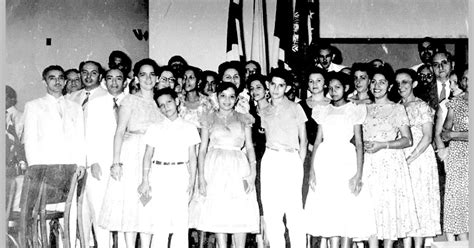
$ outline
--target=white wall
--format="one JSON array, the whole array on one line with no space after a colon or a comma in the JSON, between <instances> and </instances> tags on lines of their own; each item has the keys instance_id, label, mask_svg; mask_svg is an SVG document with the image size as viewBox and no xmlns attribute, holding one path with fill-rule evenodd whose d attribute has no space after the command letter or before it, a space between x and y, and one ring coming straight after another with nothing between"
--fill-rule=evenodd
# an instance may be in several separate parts
<instances>
[{"instance_id":1,"label":"white wall","mask_svg":"<svg viewBox=\"0 0 474 248\"><path fill-rule=\"evenodd\" d=\"M135 61L148 56L148 42L144 40L139 41L133 33L132 29L139 29L148 30L147 9L147 1L111 0L102 1L90 0L9 0L6 5L6 68L5 83L11 86L17 91L18 99L18 107L22 109L25 102L45 94L45 88L41 81L42 70L47 66L53 64L61 65L65 70L71 68L78 68L80 62L86 60L94 60L100 62L106 68L110 52L114 50L121 50L125 52ZM46 46L46 38L52 38L52 46Z\"/></svg>"},{"instance_id":2,"label":"white wall","mask_svg":"<svg viewBox=\"0 0 474 248\"><path fill-rule=\"evenodd\" d=\"M468 21L467 0L421 0L417 1L409 0L320 0L320 37L325 38L421 38L427 36L442 38L467 38ZM229 0L206 0L198 1L176 0L162 0L158 1L150 1L150 56L155 59L161 64L165 64L172 55L181 54L191 64L206 69L216 70L218 65L225 60L226 30ZM243 13L244 33L247 57L250 51L250 42L253 0L243 0ZM276 0L267 0L267 21L270 47L274 28ZM408 50L416 52L408 58L400 58L408 65L419 63L415 44L408 45ZM346 58L351 62L367 58L351 57ZM373 46L377 53L380 53L380 46ZM389 51L404 50L397 48Z\"/></svg>"}]
</instances>

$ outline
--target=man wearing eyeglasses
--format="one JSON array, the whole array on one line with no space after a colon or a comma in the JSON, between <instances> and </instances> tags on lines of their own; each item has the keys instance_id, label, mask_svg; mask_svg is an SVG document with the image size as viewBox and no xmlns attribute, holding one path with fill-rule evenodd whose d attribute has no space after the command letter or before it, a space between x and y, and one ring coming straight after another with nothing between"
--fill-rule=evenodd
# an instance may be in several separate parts
<instances>
[{"instance_id":1,"label":"man wearing eyeglasses","mask_svg":"<svg viewBox=\"0 0 474 248\"><path fill-rule=\"evenodd\" d=\"M437 110L441 102L449 97L450 93L450 85L449 76L454 67L454 63L452 61L450 52L444 51L440 51L435 53L432 59L432 63L431 63L435 77L435 81L432 85L430 91L430 96L428 100L429 105L434 109Z\"/></svg>"}]
</instances>

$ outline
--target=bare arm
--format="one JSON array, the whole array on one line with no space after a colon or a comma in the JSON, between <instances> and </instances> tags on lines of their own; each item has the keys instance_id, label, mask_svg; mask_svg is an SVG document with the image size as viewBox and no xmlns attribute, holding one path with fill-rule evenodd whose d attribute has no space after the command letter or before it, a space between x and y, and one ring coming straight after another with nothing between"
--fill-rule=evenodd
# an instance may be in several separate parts
<instances>
[{"instance_id":1,"label":"bare arm","mask_svg":"<svg viewBox=\"0 0 474 248\"><path fill-rule=\"evenodd\" d=\"M434 142L436 146L436 150L438 150L444 148L445 148L444 142L442 141L441 137L441 133L443 129L443 125L445 120L443 117L444 116L443 111L444 110L440 107L439 107L436 114L435 128L434 133Z\"/></svg>"},{"instance_id":2,"label":"bare arm","mask_svg":"<svg viewBox=\"0 0 474 248\"><path fill-rule=\"evenodd\" d=\"M154 147L151 146L147 144L145 150L144 157L143 155L142 181L138 188L138 192L141 194L147 195L150 193L149 178L149 172L151 168L151 164L154 152Z\"/></svg>"},{"instance_id":3,"label":"bare arm","mask_svg":"<svg viewBox=\"0 0 474 248\"><path fill-rule=\"evenodd\" d=\"M256 169L256 159L252 138L252 134L251 127L246 125L245 130L245 144L247 152L247 155L250 167L250 172L249 176L248 176L243 179L247 180L247 190L246 188L247 193L253 191L255 187Z\"/></svg>"},{"instance_id":4,"label":"bare arm","mask_svg":"<svg viewBox=\"0 0 474 248\"><path fill-rule=\"evenodd\" d=\"M306 131L306 127L305 123L301 123L298 127L299 145L299 155L302 161L304 161L306 156L307 149L308 143Z\"/></svg>"},{"instance_id":5,"label":"bare arm","mask_svg":"<svg viewBox=\"0 0 474 248\"><path fill-rule=\"evenodd\" d=\"M204 177L204 163L207 152L207 150L209 142L209 129L204 127L201 130L201 144L199 149L198 162L198 171L199 187L201 194L206 195L206 185L207 187Z\"/></svg>"},{"instance_id":6,"label":"bare arm","mask_svg":"<svg viewBox=\"0 0 474 248\"><path fill-rule=\"evenodd\" d=\"M454 114L453 110L450 108L448 108L448 113L447 117L443 126L443 129L440 136L442 140L447 141L453 140L464 141L468 141L468 132L466 131L452 131L453 124Z\"/></svg>"},{"instance_id":7,"label":"bare arm","mask_svg":"<svg viewBox=\"0 0 474 248\"><path fill-rule=\"evenodd\" d=\"M311 156L310 165L309 184L312 189L314 190L316 186L315 172L314 167L314 162L316 151L323 140L323 130L322 125L318 125L318 128L314 144L313 149Z\"/></svg>"},{"instance_id":8,"label":"bare arm","mask_svg":"<svg viewBox=\"0 0 474 248\"><path fill-rule=\"evenodd\" d=\"M189 167L188 165L189 179L188 192L191 193L195 183L196 178L197 164L196 145L192 145L188 147L189 161Z\"/></svg>"},{"instance_id":9,"label":"bare arm","mask_svg":"<svg viewBox=\"0 0 474 248\"><path fill-rule=\"evenodd\" d=\"M119 119L114 137L113 158L113 164L116 165L111 167L111 174L113 178L120 180L121 174L122 174L122 170L120 166L117 166L118 163L120 163L120 157L123 140L128 122L131 116L132 110L129 106L125 105L125 106L121 105L119 112Z\"/></svg>"},{"instance_id":10,"label":"bare arm","mask_svg":"<svg viewBox=\"0 0 474 248\"><path fill-rule=\"evenodd\" d=\"M364 154L363 147L362 128L362 124L357 124L359 125L354 125L353 129L354 133L354 142L356 151L357 163L357 169L356 173L349 181L349 187L352 193L356 194L356 195L360 192L361 188L361 182L363 171Z\"/></svg>"},{"instance_id":11,"label":"bare arm","mask_svg":"<svg viewBox=\"0 0 474 248\"><path fill-rule=\"evenodd\" d=\"M401 127L400 128L401 137L395 140L383 142L373 141L368 141L364 143L365 149L366 152L371 153L375 153L382 149L401 149L412 146L413 142L410 127L407 125L405 125Z\"/></svg>"},{"instance_id":12,"label":"bare arm","mask_svg":"<svg viewBox=\"0 0 474 248\"><path fill-rule=\"evenodd\" d=\"M408 164L409 164L425 152L426 149L431 145L432 141L433 125L431 122L428 122L423 124L422 129L423 136L415 148L412 152L406 159Z\"/></svg>"}]
</instances>

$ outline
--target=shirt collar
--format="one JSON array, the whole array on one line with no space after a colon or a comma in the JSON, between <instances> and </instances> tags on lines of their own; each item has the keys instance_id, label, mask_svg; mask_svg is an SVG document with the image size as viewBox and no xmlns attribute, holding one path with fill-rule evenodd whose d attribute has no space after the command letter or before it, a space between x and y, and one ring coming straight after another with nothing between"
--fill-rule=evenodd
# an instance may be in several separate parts
<instances>
[{"instance_id":1,"label":"shirt collar","mask_svg":"<svg viewBox=\"0 0 474 248\"><path fill-rule=\"evenodd\" d=\"M12 106L7 109L6 110L7 113L10 114L18 112L18 111L15 106Z\"/></svg>"},{"instance_id":2,"label":"shirt collar","mask_svg":"<svg viewBox=\"0 0 474 248\"><path fill-rule=\"evenodd\" d=\"M65 99L63 95L62 95L58 98L57 98L50 94L46 94L46 99L53 102L63 101Z\"/></svg>"}]
</instances>

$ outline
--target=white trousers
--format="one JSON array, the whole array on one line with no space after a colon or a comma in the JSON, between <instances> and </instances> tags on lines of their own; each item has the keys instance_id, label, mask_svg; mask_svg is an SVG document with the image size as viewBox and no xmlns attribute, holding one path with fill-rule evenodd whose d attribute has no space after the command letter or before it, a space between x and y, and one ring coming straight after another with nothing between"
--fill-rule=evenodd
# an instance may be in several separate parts
<instances>
[{"instance_id":1,"label":"white trousers","mask_svg":"<svg viewBox=\"0 0 474 248\"><path fill-rule=\"evenodd\" d=\"M271 248L286 248L284 235L285 229L283 222L283 216L286 215L286 222L292 248L302 248L306 247L306 236L303 227L302 218L303 208L302 199L303 163L297 152L292 152L276 151L267 149L262 159L261 166L261 197L267 236Z\"/></svg>"},{"instance_id":2,"label":"white trousers","mask_svg":"<svg viewBox=\"0 0 474 248\"><path fill-rule=\"evenodd\" d=\"M106 176L108 171L102 169L102 174L100 180L98 180L92 176L89 168L87 172L88 173L85 187L85 194L84 198L82 212L83 210L83 226L86 244L86 246L92 246L94 245L92 233L92 227L94 228L95 236L98 248L107 248L112 246L111 233L110 231L102 228L98 225L99 216L101 209L107 184L108 177ZM124 237L119 234L119 239Z\"/></svg>"}]
</instances>

